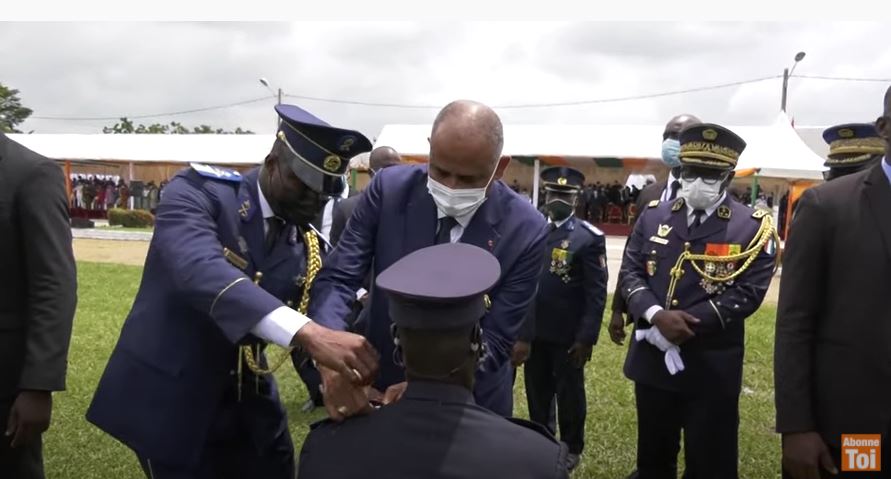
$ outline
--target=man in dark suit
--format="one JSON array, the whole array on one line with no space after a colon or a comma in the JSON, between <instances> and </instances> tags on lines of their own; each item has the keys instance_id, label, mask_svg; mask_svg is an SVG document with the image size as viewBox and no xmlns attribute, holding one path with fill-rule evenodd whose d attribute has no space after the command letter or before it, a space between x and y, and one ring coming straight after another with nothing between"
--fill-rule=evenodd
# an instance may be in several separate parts
<instances>
[{"instance_id":1,"label":"man in dark suit","mask_svg":"<svg viewBox=\"0 0 891 479\"><path fill-rule=\"evenodd\" d=\"M272 374L289 356L281 351L267 361L264 350L269 342L284 347L302 347L319 363L351 375L356 383L369 383L376 373L377 355L362 336L326 329L306 317L308 297L325 252L317 231L308 225L325 196L341 193L347 160L358 151L368 151L372 144L358 132L333 127L296 105L276 105L282 121L272 149L261 166L244 174L207 165L194 164L177 174L167 187L160 205L139 291L86 414L88 420L133 450L148 478L222 479L251 477L293 479L294 457L286 416Z\"/></svg>"},{"instance_id":2,"label":"man in dark suit","mask_svg":"<svg viewBox=\"0 0 891 479\"><path fill-rule=\"evenodd\" d=\"M500 261L487 251L474 245L445 243L420 249L396 261L377 277L376 294L389 299L395 357L403 363L408 384L402 398L367 415L351 418L341 423L328 420L313 425L301 451L299 477L303 479L345 479L361 477L412 478L488 478L505 477L521 479L566 478L565 450L547 431L528 421L507 419L475 404L472 392L476 367L485 349L479 320L486 315L486 293L493 289L501 276Z\"/></svg>"},{"instance_id":3,"label":"man in dark suit","mask_svg":"<svg viewBox=\"0 0 891 479\"><path fill-rule=\"evenodd\" d=\"M726 192L745 142L732 132L718 125L698 124L680 132L681 188L678 199L672 202L651 202L641 215L628 242L622 264L620 282L630 315L634 320L634 334L625 363L624 374L634 382L638 425L637 474L638 479L676 478L682 430L685 455L685 478L734 479L738 473L738 401L741 388L744 348L744 321L759 308L774 272L777 240L771 216L744 206L729 197Z\"/></svg>"},{"instance_id":4,"label":"man in dark suit","mask_svg":"<svg viewBox=\"0 0 891 479\"><path fill-rule=\"evenodd\" d=\"M680 169L681 165L679 157L680 148L679 139L680 132L685 128L702 122L698 118L690 114L682 114L674 117L666 124L663 134L661 158L670 171L666 182L654 182L644 187L639 193L635 202L636 210L635 215L632 219L631 224L635 224L647 205L654 201L674 201L680 189ZM631 323L631 318L626 318L627 308L624 299L620 293L620 277L613 297L611 318L609 329L611 340L618 345L622 345L626 335L624 327Z\"/></svg>"},{"instance_id":5,"label":"man in dark suit","mask_svg":"<svg viewBox=\"0 0 891 479\"><path fill-rule=\"evenodd\" d=\"M875 125L885 145L885 159L866 170L839 178L807 190L797 203L786 245L776 324L775 359L775 391L777 431L782 434L784 476L794 479L830 477L829 473L849 465L850 457L841 451L843 434L881 434L881 465L884 476L862 472L842 473L843 477L886 477L891 463L891 355L891 296L887 285L891 274L891 139L891 91L890 87L884 98L884 112Z\"/></svg>"},{"instance_id":6,"label":"man in dark suit","mask_svg":"<svg viewBox=\"0 0 891 479\"><path fill-rule=\"evenodd\" d=\"M320 387L321 378L317 369L312 363L305 351L296 349L292 354L292 361L297 372L308 392L309 397L300 410L307 413L316 407L321 407L324 403ZM332 246L336 246L345 227L359 199L360 194L353 192L347 197L333 203L333 210L330 229L330 242ZM369 154L369 174L373 179L374 173L384 168L401 163L401 159L395 150L389 147L378 147ZM353 303L353 307L346 320L349 331L356 331L361 330L360 316L367 302L367 292L370 288L370 281L366 281L357 294L359 298ZM321 224L323 220L319 217L317 222Z\"/></svg>"},{"instance_id":7,"label":"man in dark suit","mask_svg":"<svg viewBox=\"0 0 891 479\"><path fill-rule=\"evenodd\" d=\"M333 216L333 220L330 232L330 241L332 245L336 246L359 200L359 194L348 197L338 202L334 207ZM394 148L386 146L382 146L372 150L369 156L369 175L372 180L376 173L387 167L397 165L401 163L401 158Z\"/></svg>"},{"instance_id":8,"label":"man in dark suit","mask_svg":"<svg viewBox=\"0 0 891 479\"><path fill-rule=\"evenodd\" d=\"M434 122L430 142L429 165L394 166L379 172L362 195L347 228L322 271L313 290L310 313L315 320L334 329L343 329L356 293L369 273L378 273L409 253L432 244L458 241L478 246L492 252L500 261L504 274L489 295L493 305L482 322L487 351L480 366L474 392L478 404L507 417L512 411L512 370L509 359L529 303L534 295L540 269L546 233L546 220L528 201L499 180L511 157L502 156L503 131L500 119L489 107L472 101L458 101L445 106ZM374 385L381 391L394 385L394 395L404 388L405 375L402 367L392 361L391 322L385 299L376 296L372 284L366 335L382 355L381 374ZM348 411L367 402L363 392L323 369L322 375L326 393L337 391L351 397L346 404L336 404Z\"/></svg>"},{"instance_id":9,"label":"man in dark suit","mask_svg":"<svg viewBox=\"0 0 891 479\"><path fill-rule=\"evenodd\" d=\"M587 405L585 388L584 367L589 360L599 335L606 300L607 274L605 240L602 232L589 223L574 216L573 210L584 182L584 175L577 170L566 167L554 167L543 170L540 176L546 192L545 206L550 222L543 267L535 302L536 311L528 321L535 322L534 328L525 327L514 348L515 358L524 356L516 350L524 348L529 356L524 367L526 394L531 420L549 427L552 434L556 434L556 428L551 424L552 408L555 398L561 438L569 447L568 469L573 470L578 465L583 448ZM522 361L514 360L515 367Z\"/></svg>"},{"instance_id":10,"label":"man in dark suit","mask_svg":"<svg viewBox=\"0 0 891 479\"><path fill-rule=\"evenodd\" d=\"M53 392L65 390L67 358L76 304L76 274L68 212L68 201L63 172L54 162L22 146L0 133L0 247L0 259L0 476L21 479L43 478L42 434L50 425Z\"/></svg>"}]
</instances>

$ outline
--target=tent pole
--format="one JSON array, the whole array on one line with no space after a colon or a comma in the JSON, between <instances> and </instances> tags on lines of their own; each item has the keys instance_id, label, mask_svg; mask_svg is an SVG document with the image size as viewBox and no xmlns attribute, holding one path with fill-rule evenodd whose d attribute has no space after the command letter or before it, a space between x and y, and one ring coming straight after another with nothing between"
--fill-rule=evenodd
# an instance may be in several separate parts
<instances>
[{"instance_id":1,"label":"tent pole","mask_svg":"<svg viewBox=\"0 0 891 479\"><path fill-rule=\"evenodd\" d=\"M538 208L539 183L540 169L540 161L538 157L534 161L533 181L532 202L533 207Z\"/></svg>"},{"instance_id":2,"label":"tent pole","mask_svg":"<svg viewBox=\"0 0 891 479\"><path fill-rule=\"evenodd\" d=\"M751 196L750 200L751 202L750 204L754 207L758 194L758 187L759 189L758 180L758 172L753 173L753 184Z\"/></svg>"}]
</instances>

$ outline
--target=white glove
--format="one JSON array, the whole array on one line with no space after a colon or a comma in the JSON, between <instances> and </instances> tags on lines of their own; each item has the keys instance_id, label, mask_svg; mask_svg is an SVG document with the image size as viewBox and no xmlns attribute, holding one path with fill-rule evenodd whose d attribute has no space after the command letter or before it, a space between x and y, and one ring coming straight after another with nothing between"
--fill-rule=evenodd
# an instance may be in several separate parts
<instances>
[{"instance_id":1,"label":"white glove","mask_svg":"<svg viewBox=\"0 0 891 479\"><path fill-rule=\"evenodd\" d=\"M680 348L666 339L656 327L652 327L644 330L639 329L635 331L635 339L638 341L645 340L665 353L664 360L666 367L671 376L685 369L683 361L680 355Z\"/></svg>"}]
</instances>

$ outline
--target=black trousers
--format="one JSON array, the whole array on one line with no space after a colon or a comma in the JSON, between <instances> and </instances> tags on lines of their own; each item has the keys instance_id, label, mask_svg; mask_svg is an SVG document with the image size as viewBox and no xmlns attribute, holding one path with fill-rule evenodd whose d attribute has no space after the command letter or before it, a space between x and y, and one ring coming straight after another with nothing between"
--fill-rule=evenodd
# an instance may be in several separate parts
<instances>
[{"instance_id":1,"label":"black trousers","mask_svg":"<svg viewBox=\"0 0 891 479\"><path fill-rule=\"evenodd\" d=\"M738 395L729 395L714 391L706 391L693 395L669 391L636 383L635 390L638 421L637 479L677 479L677 457L680 449L681 433L683 429L685 456L685 468L684 479L734 479L738 477L738 430L739 424Z\"/></svg>"},{"instance_id":2,"label":"black trousers","mask_svg":"<svg viewBox=\"0 0 891 479\"><path fill-rule=\"evenodd\" d=\"M580 454L584 446L584 433L586 414L586 398L584 378L584 368L576 368L570 365L567 351L571 346L539 341L534 341L531 346L531 352L524 369L527 400L531 420L546 426L556 435L553 418L553 404L556 396L557 420L559 426L560 440L566 443L570 454Z\"/></svg>"},{"instance_id":3,"label":"black trousers","mask_svg":"<svg viewBox=\"0 0 891 479\"><path fill-rule=\"evenodd\" d=\"M166 464L136 451L137 458L147 479L241 479L252 478L275 479L293 479L296 473L293 446L286 416L278 399L277 388L273 381L261 377L257 384L253 376L247 375L244 379L242 397L238 401L235 387L226 391L201 453L199 463L193 467Z\"/></svg>"},{"instance_id":4,"label":"black trousers","mask_svg":"<svg viewBox=\"0 0 891 479\"><path fill-rule=\"evenodd\" d=\"M30 443L16 448L10 446L12 437L7 437L3 434L6 430L12 398L8 401L0 401L0 477L4 478L29 479L41 479L45 478L42 451L42 436Z\"/></svg>"}]
</instances>

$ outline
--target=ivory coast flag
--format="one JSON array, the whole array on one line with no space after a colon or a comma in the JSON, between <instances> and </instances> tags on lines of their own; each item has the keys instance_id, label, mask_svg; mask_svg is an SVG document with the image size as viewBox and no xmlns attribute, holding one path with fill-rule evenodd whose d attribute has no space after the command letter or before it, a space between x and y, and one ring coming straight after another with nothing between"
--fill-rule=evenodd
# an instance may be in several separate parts
<instances>
[{"instance_id":1,"label":"ivory coast flag","mask_svg":"<svg viewBox=\"0 0 891 479\"><path fill-rule=\"evenodd\" d=\"M706 243L705 254L709 256L726 256L738 254L741 252L741 244L724 244Z\"/></svg>"}]
</instances>

